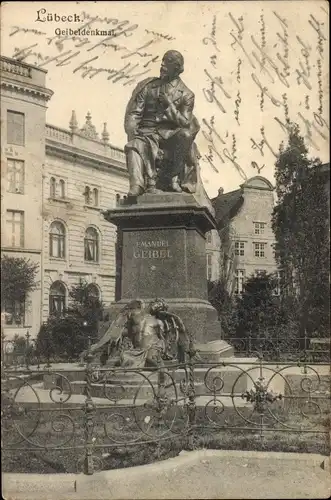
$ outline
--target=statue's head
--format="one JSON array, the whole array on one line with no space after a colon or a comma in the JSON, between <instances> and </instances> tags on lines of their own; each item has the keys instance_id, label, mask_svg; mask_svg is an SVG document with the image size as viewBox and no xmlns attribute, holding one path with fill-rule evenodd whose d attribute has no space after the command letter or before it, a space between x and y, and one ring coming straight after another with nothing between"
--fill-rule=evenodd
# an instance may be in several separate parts
<instances>
[{"instance_id":1,"label":"statue's head","mask_svg":"<svg viewBox=\"0 0 331 500\"><path fill-rule=\"evenodd\" d=\"M164 299L159 298L155 298L149 305L149 310L150 314L154 315L158 313L160 311L166 311L168 308L167 304L165 303Z\"/></svg>"},{"instance_id":2,"label":"statue's head","mask_svg":"<svg viewBox=\"0 0 331 500\"><path fill-rule=\"evenodd\" d=\"M161 63L160 74L160 79L170 80L178 76L184 71L184 59L181 53L177 51L173 50L168 50L164 55Z\"/></svg>"}]
</instances>

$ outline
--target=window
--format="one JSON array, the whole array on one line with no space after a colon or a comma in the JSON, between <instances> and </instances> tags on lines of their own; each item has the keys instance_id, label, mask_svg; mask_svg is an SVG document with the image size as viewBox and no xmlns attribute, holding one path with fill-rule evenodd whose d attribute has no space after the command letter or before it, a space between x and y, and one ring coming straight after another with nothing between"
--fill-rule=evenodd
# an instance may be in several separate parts
<instances>
[{"instance_id":1,"label":"window","mask_svg":"<svg viewBox=\"0 0 331 500\"><path fill-rule=\"evenodd\" d=\"M211 254L207 254L207 279L210 281L212 278L212 256Z\"/></svg>"},{"instance_id":2,"label":"window","mask_svg":"<svg viewBox=\"0 0 331 500\"><path fill-rule=\"evenodd\" d=\"M5 324L7 325L20 326L24 326L25 306L24 301L5 301Z\"/></svg>"},{"instance_id":3,"label":"window","mask_svg":"<svg viewBox=\"0 0 331 500\"><path fill-rule=\"evenodd\" d=\"M265 223L263 222L254 222L254 232L257 236L258 235L264 234Z\"/></svg>"},{"instance_id":4,"label":"window","mask_svg":"<svg viewBox=\"0 0 331 500\"><path fill-rule=\"evenodd\" d=\"M60 221L56 221L51 224L50 233L50 256L56 258L65 258L65 227Z\"/></svg>"},{"instance_id":5,"label":"window","mask_svg":"<svg viewBox=\"0 0 331 500\"><path fill-rule=\"evenodd\" d=\"M120 200L121 198L120 194L116 194L116 204L119 205L120 204Z\"/></svg>"},{"instance_id":6,"label":"window","mask_svg":"<svg viewBox=\"0 0 331 500\"><path fill-rule=\"evenodd\" d=\"M207 235L207 243L210 244L212 243L212 236L211 232L208 232Z\"/></svg>"},{"instance_id":7,"label":"window","mask_svg":"<svg viewBox=\"0 0 331 500\"><path fill-rule=\"evenodd\" d=\"M99 189L95 188L93 190L93 202L94 206L98 206L99 204L99 195L98 190Z\"/></svg>"},{"instance_id":8,"label":"window","mask_svg":"<svg viewBox=\"0 0 331 500\"><path fill-rule=\"evenodd\" d=\"M84 194L85 204L89 205L90 203L91 205L91 191L89 187L87 186L86 185Z\"/></svg>"},{"instance_id":9,"label":"window","mask_svg":"<svg viewBox=\"0 0 331 500\"><path fill-rule=\"evenodd\" d=\"M265 257L265 243L253 243L254 247L254 253L255 257L260 257L258 258Z\"/></svg>"},{"instance_id":10,"label":"window","mask_svg":"<svg viewBox=\"0 0 331 500\"><path fill-rule=\"evenodd\" d=\"M56 198L56 181L54 177L51 177L50 182L50 198L52 199Z\"/></svg>"},{"instance_id":11,"label":"window","mask_svg":"<svg viewBox=\"0 0 331 500\"><path fill-rule=\"evenodd\" d=\"M237 269L235 275L235 294L240 294L243 292L243 288L245 277L245 270L241 269Z\"/></svg>"},{"instance_id":12,"label":"window","mask_svg":"<svg viewBox=\"0 0 331 500\"><path fill-rule=\"evenodd\" d=\"M8 239L9 246L14 247L24 247L24 212L20 211L7 210L6 227L6 231Z\"/></svg>"},{"instance_id":13,"label":"window","mask_svg":"<svg viewBox=\"0 0 331 500\"><path fill-rule=\"evenodd\" d=\"M23 194L24 192L24 161L8 159L7 162L7 166L8 184L7 191L12 193L16 193Z\"/></svg>"},{"instance_id":14,"label":"window","mask_svg":"<svg viewBox=\"0 0 331 500\"><path fill-rule=\"evenodd\" d=\"M59 316L63 315L65 309L66 293L66 289L63 283L59 281L55 281L50 287L49 302L49 311L50 315L54 315Z\"/></svg>"},{"instance_id":15,"label":"window","mask_svg":"<svg viewBox=\"0 0 331 500\"><path fill-rule=\"evenodd\" d=\"M24 114L15 111L7 110L7 143L17 145L24 146L25 140L25 118Z\"/></svg>"},{"instance_id":16,"label":"window","mask_svg":"<svg viewBox=\"0 0 331 500\"><path fill-rule=\"evenodd\" d=\"M235 244L235 255L244 256L245 244L245 242L240 241L236 241Z\"/></svg>"},{"instance_id":17,"label":"window","mask_svg":"<svg viewBox=\"0 0 331 500\"><path fill-rule=\"evenodd\" d=\"M99 238L97 230L91 227L86 230L84 241L84 257L85 261L92 262L98 262L99 258Z\"/></svg>"},{"instance_id":18,"label":"window","mask_svg":"<svg viewBox=\"0 0 331 500\"><path fill-rule=\"evenodd\" d=\"M62 179L61 178L59 182L60 198L65 198L65 181Z\"/></svg>"},{"instance_id":19,"label":"window","mask_svg":"<svg viewBox=\"0 0 331 500\"><path fill-rule=\"evenodd\" d=\"M89 284L87 288L87 292L89 297L92 297L96 299L100 299L100 294L99 289L95 284L91 283L92 284Z\"/></svg>"}]
</instances>

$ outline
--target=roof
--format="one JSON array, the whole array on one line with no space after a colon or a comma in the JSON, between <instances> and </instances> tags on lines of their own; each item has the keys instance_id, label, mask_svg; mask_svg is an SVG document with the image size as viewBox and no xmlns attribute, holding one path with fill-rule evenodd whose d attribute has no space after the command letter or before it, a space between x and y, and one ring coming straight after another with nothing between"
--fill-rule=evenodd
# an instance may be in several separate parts
<instances>
[{"instance_id":1,"label":"roof","mask_svg":"<svg viewBox=\"0 0 331 500\"><path fill-rule=\"evenodd\" d=\"M224 194L219 194L217 197L212 199L211 201L215 211L215 217L218 227L222 226L222 222L226 219L234 217L242 205L244 200L243 195L243 189L238 189Z\"/></svg>"}]
</instances>

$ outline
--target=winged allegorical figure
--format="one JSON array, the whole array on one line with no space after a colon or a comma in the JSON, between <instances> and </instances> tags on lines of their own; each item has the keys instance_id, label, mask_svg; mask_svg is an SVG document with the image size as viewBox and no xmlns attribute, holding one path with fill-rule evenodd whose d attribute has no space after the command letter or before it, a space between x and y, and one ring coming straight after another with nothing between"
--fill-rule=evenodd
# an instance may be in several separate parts
<instances>
[{"instance_id":1,"label":"winged allegorical figure","mask_svg":"<svg viewBox=\"0 0 331 500\"><path fill-rule=\"evenodd\" d=\"M183 322L177 315L168 311L168 307L164 300L156 298L147 307L143 300L134 300L124 307L99 342L91 346L90 350L92 354L99 355L101 364L105 364L108 358L119 355L118 364L127 367L157 367L162 366L165 360L177 359L178 362L184 362L189 345L189 339ZM86 351L80 356L84 357Z\"/></svg>"}]
</instances>

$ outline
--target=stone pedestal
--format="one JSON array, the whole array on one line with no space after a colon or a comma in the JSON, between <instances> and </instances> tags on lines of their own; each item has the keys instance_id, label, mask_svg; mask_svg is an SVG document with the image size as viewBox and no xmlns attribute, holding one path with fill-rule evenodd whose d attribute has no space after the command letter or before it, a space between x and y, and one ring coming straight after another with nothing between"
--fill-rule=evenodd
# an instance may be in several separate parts
<instances>
[{"instance_id":1,"label":"stone pedestal","mask_svg":"<svg viewBox=\"0 0 331 500\"><path fill-rule=\"evenodd\" d=\"M157 297L165 299L171 311L179 315L187 328L193 335L196 342L204 353L211 351L214 358L218 350L220 355L232 355L233 349L221 339L221 327L217 317L217 313L208 300L206 274L205 233L216 227L211 207L201 205L194 195L181 193L162 193L160 194L145 194L137 199L135 204L126 204L104 213L105 219L116 225L121 236L121 288L120 299L111 309L115 312L133 299L142 299L148 302ZM219 350L216 346L214 341L218 341Z\"/></svg>"}]
</instances>

